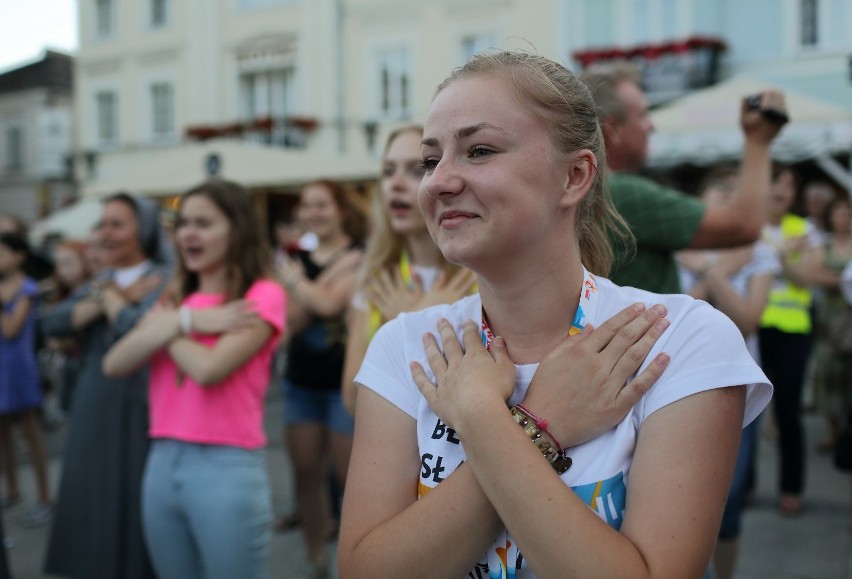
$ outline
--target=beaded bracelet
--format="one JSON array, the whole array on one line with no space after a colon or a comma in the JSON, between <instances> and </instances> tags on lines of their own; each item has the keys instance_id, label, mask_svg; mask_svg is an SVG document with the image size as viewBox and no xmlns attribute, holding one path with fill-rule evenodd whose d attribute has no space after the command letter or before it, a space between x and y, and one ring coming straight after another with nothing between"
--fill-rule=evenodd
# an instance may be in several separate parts
<instances>
[{"instance_id":1,"label":"beaded bracelet","mask_svg":"<svg viewBox=\"0 0 852 579\"><path fill-rule=\"evenodd\" d=\"M558 450L564 454L564 450L561 446L556 438L549 430L547 420L539 417L533 413L520 403L515 406L523 413L533 420L541 432L548 436L550 440L554 443Z\"/></svg>"},{"instance_id":2,"label":"beaded bracelet","mask_svg":"<svg viewBox=\"0 0 852 579\"><path fill-rule=\"evenodd\" d=\"M547 422L535 416L519 404L509 408L513 418L530 438L547 461L560 476L572 466L572 459L566 455L561 447L547 429Z\"/></svg>"}]
</instances>

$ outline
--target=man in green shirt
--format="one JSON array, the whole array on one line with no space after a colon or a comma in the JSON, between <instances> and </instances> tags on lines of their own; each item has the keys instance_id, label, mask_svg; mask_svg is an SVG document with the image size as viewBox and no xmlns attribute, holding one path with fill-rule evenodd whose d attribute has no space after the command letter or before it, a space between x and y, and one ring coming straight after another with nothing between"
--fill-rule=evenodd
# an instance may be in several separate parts
<instances>
[{"instance_id":1,"label":"man in green shirt","mask_svg":"<svg viewBox=\"0 0 852 579\"><path fill-rule=\"evenodd\" d=\"M615 257L610 277L616 284L636 287L658 293L679 293L680 289L673 252L683 249L711 249L743 245L757 241L765 220L771 174L770 144L784 125L761 113L767 109L786 114L783 94L777 90L761 93L759 109L749 109L744 97L741 107L740 123L745 139L738 180L738 190L731 205L723 208L708 207L698 199L665 187L633 173L641 169L647 158L649 137L653 129L645 96L639 84L641 76L631 64L621 61L591 67L582 76L595 98L604 138L608 166L610 173L609 186L614 203L636 237L635 251L614 239Z\"/></svg>"}]
</instances>

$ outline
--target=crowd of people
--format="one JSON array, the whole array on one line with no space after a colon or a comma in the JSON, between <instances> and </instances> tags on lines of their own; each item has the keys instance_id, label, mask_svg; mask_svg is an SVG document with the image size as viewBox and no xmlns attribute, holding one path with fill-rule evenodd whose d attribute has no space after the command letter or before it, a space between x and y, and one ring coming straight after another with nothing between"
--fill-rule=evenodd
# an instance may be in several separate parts
<instances>
[{"instance_id":1,"label":"crowd of people","mask_svg":"<svg viewBox=\"0 0 852 579\"><path fill-rule=\"evenodd\" d=\"M776 433L779 449L778 509L787 517L806 509L803 404L810 403L826 417L828 437L818 447L830 452L848 426L852 347L837 319L850 319L852 276L852 213L848 196L824 182L800 183L794 168L771 164L770 147L788 115L781 91L764 91L757 106L740 105L745 147L739 165L710 170L698 192L682 193L641 176L653 127L636 71L621 63L594 67L578 77L552 60L517 51L475 55L438 87L423 125L400 125L387 136L368 216L361 195L324 178L303 186L293 215L277 216L270 237L250 194L237 183L211 178L181 195L173 228L165 226L156 201L124 192L109 196L89 240L61 239L48 253L31 251L24 222L0 216L0 462L4 510L21 501L14 436L21 434L31 461L36 501L20 520L27 525L51 525L44 571L53 575L86 579L267 577L271 533L300 527L312 578L330 577L327 541L339 535L340 574L355 577L556 576L569 567L579 576L734 576L741 515L754 488L754 458L761 428ZM264 407L269 387L282 388L282 442L293 466L296 511L275 517L265 451ZM67 440L57 489L50 486L42 428L54 412L65 417Z\"/></svg>"}]
</instances>

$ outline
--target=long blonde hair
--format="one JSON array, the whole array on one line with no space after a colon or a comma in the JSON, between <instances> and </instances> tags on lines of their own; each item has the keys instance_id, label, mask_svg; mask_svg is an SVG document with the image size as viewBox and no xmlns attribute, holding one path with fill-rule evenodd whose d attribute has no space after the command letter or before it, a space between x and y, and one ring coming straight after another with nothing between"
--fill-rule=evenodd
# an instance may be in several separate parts
<instances>
[{"instance_id":1,"label":"long blonde hair","mask_svg":"<svg viewBox=\"0 0 852 579\"><path fill-rule=\"evenodd\" d=\"M365 292L370 282L383 270L389 270L399 265L406 248L405 237L392 229L386 204L379 190L372 195L371 208L372 229L366 245L365 254L358 276L358 288L360 292ZM384 160L391 145L398 136L411 132L423 135L423 126L415 124L407 124L394 129L388 136L386 140L382 158ZM447 276L451 276L461 269L459 265L452 264L444 259L441 266ZM384 177L379 177L379 187Z\"/></svg>"},{"instance_id":2,"label":"long blonde hair","mask_svg":"<svg viewBox=\"0 0 852 579\"><path fill-rule=\"evenodd\" d=\"M439 85L436 94L456 80L482 75L500 74L507 79L519 102L549 127L550 139L556 150L566 154L582 149L589 149L596 158L596 177L591 188L577 208L575 227L582 263L593 273L604 276L608 275L612 264L613 252L610 241L611 236L629 246L633 244L633 236L628 226L612 203L607 182L607 168L603 137L598 121L596 105L588 88L578 77L559 64L544 57L517 51L503 51L491 53L481 53L472 57Z\"/></svg>"}]
</instances>

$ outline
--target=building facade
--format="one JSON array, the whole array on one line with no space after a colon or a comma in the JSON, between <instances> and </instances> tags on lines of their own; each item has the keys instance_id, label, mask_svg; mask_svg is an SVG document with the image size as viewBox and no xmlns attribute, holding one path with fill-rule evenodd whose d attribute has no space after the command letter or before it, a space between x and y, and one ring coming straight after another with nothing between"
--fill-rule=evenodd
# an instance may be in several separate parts
<instances>
[{"instance_id":1,"label":"building facade","mask_svg":"<svg viewBox=\"0 0 852 579\"><path fill-rule=\"evenodd\" d=\"M736 97L722 86L699 98L693 91L725 80L731 89L748 86L753 90L774 86L787 91L793 121L772 149L776 159L793 162L810 161L819 168L813 178L830 178L848 191L852 191L852 40L848 33L852 20L852 0L715 0L711 3L700 0L562 0L560 7L566 24L560 52L571 55L577 68L610 55L626 55L642 67L645 87L652 104L660 105L658 131L652 139L651 163L663 167L685 162L703 164L736 159L742 146ZM676 97L689 95L678 114L668 114L666 103ZM683 120L680 126L670 126L672 118ZM731 106L716 100L728 98Z\"/></svg>"},{"instance_id":2,"label":"building facade","mask_svg":"<svg viewBox=\"0 0 852 579\"><path fill-rule=\"evenodd\" d=\"M852 0L593 0L429 0L145 0L131 4L114 0L79 0L80 47L76 77L75 111L80 129L75 148L75 169L85 195L99 196L122 188L159 196L173 196L212 173L238 181L262 195L292 194L304 183L322 176L364 185L374 180L384 135L396 123L421 121L437 85L471 54L491 48L520 48L557 59L578 70L584 63L582 56L597 51L612 55L626 52L640 59L647 70L653 100L660 104L703 85L746 72L768 83L818 96L848 109L852 99L849 65L852 40L845 33L852 18ZM712 56L714 76L697 79L696 75ZM689 58L681 58L684 48L716 47L715 52L694 50Z\"/></svg>"},{"instance_id":3,"label":"building facade","mask_svg":"<svg viewBox=\"0 0 852 579\"><path fill-rule=\"evenodd\" d=\"M68 55L48 50L39 60L0 74L0 214L13 214L27 221L32 221L73 200L75 193L66 162L72 146L72 58Z\"/></svg>"},{"instance_id":4,"label":"building facade","mask_svg":"<svg viewBox=\"0 0 852 579\"><path fill-rule=\"evenodd\" d=\"M241 182L262 195L290 194L312 179L327 177L364 185L375 180L383 137L392 125L422 120L436 85L472 52L513 43L554 57L558 28L552 18L557 2L542 0L538 12L519 0L438 0L427 3L404 0L151 0L131 4L110 0L82 0L78 3L80 31L75 111L81 127L75 149L75 169L85 196L102 196L122 188L158 196L174 196L212 173Z\"/></svg>"}]
</instances>

